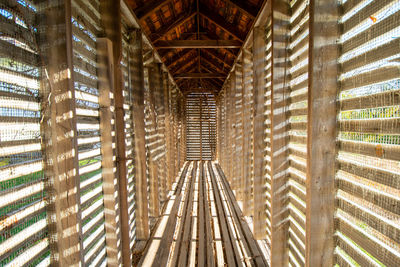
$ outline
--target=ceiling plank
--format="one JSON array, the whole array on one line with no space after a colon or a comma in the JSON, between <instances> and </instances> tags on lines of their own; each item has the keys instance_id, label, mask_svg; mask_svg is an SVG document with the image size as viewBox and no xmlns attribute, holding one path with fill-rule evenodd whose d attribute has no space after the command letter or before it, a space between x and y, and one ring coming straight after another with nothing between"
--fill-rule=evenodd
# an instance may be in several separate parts
<instances>
[{"instance_id":1,"label":"ceiling plank","mask_svg":"<svg viewBox=\"0 0 400 267\"><path fill-rule=\"evenodd\" d=\"M151 36L154 36L154 38L152 38L152 42L155 43L166 35L170 34L171 33L177 28L191 20L196 14L197 13L193 12L189 14L185 14L173 22L172 24L161 27L158 31L151 33Z\"/></svg>"},{"instance_id":2,"label":"ceiling plank","mask_svg":"<svg viewBox=\"0 0 400 267\"><path fill-rule=\"evenodd\" d=\"M200 15L204 17L212 23L219 27L231 35L235 38L242 41L246 38L244 34L239 32L235 26L231 24L226 22L225 18L224 18L217 13L211 10L204 6L200 6Z\"/></svg>"},{"instance_id":3,"label":"ceiling plank","mask_svg":"<svg viewBox=\"0 0 400 267\"><path fill-rule=\"evenodd\" d=\"M163 6L163 5L168 4L171 2L173 2L173 0L159 0L155 1L151 1L151 2L146 1L144 5L134 10L134 12L137 16L141 22L155 11Z\"/></svg>"},{"instance_id":4,"label":"ceiling plank","mask_svg":"<svg viewBox=\"0 0 400 267\"><path fill-rule=\"evenodd\" d=\"M245 14L249 17L254 20L258 13L258 12L257 8L254 7L249 4L248 5L248 1L232 0L225 0L225 2L230 4L234 6L240 10L241 12Z\"/></svg>"},{"instance_id":5,"label":"ceiling plank","mask_svg":"<svg viewBox=\"0 0 400 267\"><path fill-rule=\"evenodd\" d=\"M184 73L173 76L176 79L199 79L197 78L206 79L225 78L227 75L223 73Z\"/></svg>"},{"instance_id":6,"label":"ceiling plank","mask_svg":"<svg viewBox=\"0 0 400 267\"><path fill-rule=\"evenodd\" d=\"M237 40L160 40L154 44L157 49L168 49L189 48L240 48L242 44L242 42Z\"/></svg>"}]
</instances>

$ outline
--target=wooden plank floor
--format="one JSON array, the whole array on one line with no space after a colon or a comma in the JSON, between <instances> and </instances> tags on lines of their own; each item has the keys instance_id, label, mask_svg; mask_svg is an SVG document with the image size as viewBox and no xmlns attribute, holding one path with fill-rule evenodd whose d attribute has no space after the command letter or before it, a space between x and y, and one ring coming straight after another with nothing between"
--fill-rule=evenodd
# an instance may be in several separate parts
<instances>
[{"instance_id":1,"label":"wooden plank floor","mask_svg":"<svg viewBox=\"0 0 400 267\"><path fill-rule=\"evenodd\" d=\"M166 207L148 243L144 254L140 261L138 266L154 266L158 267L169 266L250 266L269 266L242 215L241 211L219 165L211 162L186 162L179 179L170 193Z\"/></svg>"}]
</instances>

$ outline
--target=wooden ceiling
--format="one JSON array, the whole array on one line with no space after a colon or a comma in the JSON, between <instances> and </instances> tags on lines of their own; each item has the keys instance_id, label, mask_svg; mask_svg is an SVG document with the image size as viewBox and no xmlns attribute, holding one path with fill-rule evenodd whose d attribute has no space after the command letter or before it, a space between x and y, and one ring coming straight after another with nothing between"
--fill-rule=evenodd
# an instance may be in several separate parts
<instances>
[{"instance_id":1,"label":"wooden ceiling","mask_svg":"<svg viewBox=\"0 0 400 267\"><path fill-rule=\"evenodd\" d=\"M139 19L142 27L151 40L182 91L187 92L199 90L209 90L214 93L218 93L233 65L240 48L252 26L256 16L262 5L263 0L126 0Z\"/></svg>"}]
</instances>

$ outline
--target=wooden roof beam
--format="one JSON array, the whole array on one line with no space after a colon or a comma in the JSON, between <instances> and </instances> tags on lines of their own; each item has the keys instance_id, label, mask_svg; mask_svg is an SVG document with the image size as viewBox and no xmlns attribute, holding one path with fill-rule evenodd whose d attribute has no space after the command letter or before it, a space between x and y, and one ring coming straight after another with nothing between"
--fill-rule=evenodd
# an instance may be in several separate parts
<instances>
[{"instance_id":1,"label":"wooden roof beam","mask_svg":"<svg viewBox=\"0 0 400 267\"><path fill-rule=\"evenodd\" d=\"M194 57L186 63L185 64L180 66L176 69L173 72L172 70L173 75L177 73L186 69L191 66L196 62L198 57L196 57L198 56Z\"/></svg>"},{"instance_id":2,"label":"wooden roof beam","mask_svg":"<svg viewBox=\"0 0 400 267\"><path fill-rule=\"evenodd\" d=\"M216 34L212 34L209 32L208 31L207 35L205 35L201 36L207 40L211 40L218 39L218 36ZM231 51L234 49L221 47L219 48L222 49L231 55L235 58L237 57L237 55L235 51Z\"/></svg>"},{"instance_id":3,"label":"wooden roof beam","mask_svg":"<svg viewBox=\"0 0 400 267\"><path fill-rule=\"evenodd\" d=\"M152 42L155 43L166 35L170 34L171 33L177 28L191 20L196 14L196 12L193 12L186 15L182 16L176 20L171 24L170 25L166 25L162 27L157 31L152 33L151 35L156 37L154 38L152 38Z\"/></svg>"},{"instance_id":4,"label":"wooden roof beam","mask_svg":"<svg viewBox=\"0 0 400 267\"><path fill-rule=\"evenodd\" d=\"M214 59L215 59L222 64L223 64L229 69L233 68L232 67L232 64L230 64L224 60L219 57L215 52L209 49L203 49L202 52L204 52L209 55Z\"/></svg>"},{"instance_id":5,"label":"wooden roof beam","mask_svg":"<svg viewBox=\"0 0 400 267\"><path fill-rule=\"evenodd\" d=\"M204 6L200 6L200 15L207 19L208 20L212 23L224 30L226 32L242 42L245 38L244 34L240 33L235 26L226 22L225 18L224 18L217 13L211 10Z\"/></svg>"},{"instance_id":6,"label":"wooden roof beam","mask_svg":"<svg viewBox=\"0 0 400 267\"><path fill-rule=\"evenodd\" d=\"M203 81L210 83L208 84L212 84L219 89L222 88L223 82L218 81L220 80L212 79L207 79L209 80L205 80Z\"/></svg>"},{"instance_id":7,"label":"wooden roof beam","mask_svg":"<svg viewBox=\"0 0 400 267\"><path fill-rule=\"evenodd\" d=\"M215 89L213 90L219 91L221 89L222 85L218 85L212 82L212 80L206 80L202 81L203 83L213 88Z\"/></svg>"},{"instance_id":8,"label":"wooden roof beam","mask_svg":"<svg viewBox=\"0 0 400 267\"><path fill-rule=\"evenodd\" d=\"M165 64L168 68L172 68L173 67L182 61L183 61L191 54L196 54L197 57L197 55L196 50L190 49L192 50L184 50L187 52L181 53L176 53L172 58L164 59L163 57L163 60Z\"/></svg>"},{"instance_id":9,"label":"wooden roof beam","mask_svg":"<svg viewBox=\"0 0 400 267\"><path fill-rule=\"evenodd\" d=\"M217 70L222 73L226 72L219 66L218 66L213 62L208 60L207 58L203 57L202 56L201 60L209 65L210 65Z\"/></svg>"},{"instance_id":10,"label":"wooden roof beam","mask_svg":"<svg viewBox=\"0 0 400 267\"><path fill-rule=\"evenodd\" d=\"M153 45L155 45L157 49L172 49L193 48L240 48L242 44L242 42L238 40L167 40L159 40L158 42Z\"/></svg>"},{"instance_id":11,"label":"wooden roof beam","mask_svg":"<svg viewBox=\"0 0 400 267\"><path fill-rule=\"evenodd\" d=\"M226 74L225 72L223 77L220 76L220 77L209 78L216 81L221 81L223 83L228 75L227 72ZM213 70L210 70L210 69L203 65L201 65L201 70L205 70L203 71L210 73L216 73L211 71Z\"/></svg>"},{"instance_id":12,"label":"wooden roof beam","mask_svg":"<svg viewBox=\"0 0 400 267\"><path fill-rule=\"evenodd\" d=\"M254 20L258 13L258 9L248 4L248 1L232 0L225 0L225 2L230 4L240 10L242 14L243 13L247 15L247 16Z\"/></svg>"},{"instance_id":13,"label":"wooden roof beam","mask_svg":"<svg viewBox=\"0 0 400 267\"><path fill-rule=\"evenodd\" d=\"M205 79L211 79L220 78L224 78L228 75L227 74L221 73L183 73L174 76L175 79L200 79L198 78Z\"/></svg>"},{"instance_id":14,"label":"wooden roof beam","mask_svg":"<svg viewBox=\"0 0 400 267\"><path fill-rule=\"evenodd\" d=\"M163 5L168 4L171 2L173 2L173 0L156 0L158 1L154 1L148 2L146 1L144 5L134 10L134 12L137 16L141 22L147 17L152 14L152 13L158 9L160 9Z\"/></svg>"}]
</instances>

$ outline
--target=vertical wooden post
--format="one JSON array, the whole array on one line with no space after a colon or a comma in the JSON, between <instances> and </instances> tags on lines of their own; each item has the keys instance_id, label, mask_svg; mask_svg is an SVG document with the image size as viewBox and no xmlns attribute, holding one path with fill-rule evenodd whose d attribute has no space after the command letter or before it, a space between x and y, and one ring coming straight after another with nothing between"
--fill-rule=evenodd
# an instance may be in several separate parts
<instances>
[{"instance_id":1,"label":"vertical wooden post","mask_svg":"<svg viewBox=\"0 0 400 267\"><path fill-rule=\"evenodd\" d=\"M174 177L174 170L173 155L174 153L172 136L173 134L173 126L171 113L170 106L171 108L170 102L171 90L170 86L167 72L163 72L163 90L164 98L165 120L165 131L166 152L167 180L167 190L171 190Z\"/></svg>"},{"instance_id":2,"label":"vertical wooden post","mask_svg":"<svg viewBox=\"0 0 400 267\"><path fill-rule=\"evenodd\" d=\"M116 166L119 188L118 192L119 196L120 218L120 225L121 233L120 235L122 251L122 262L123 266L131 266L132 262L132 258L130 246L132 240L131 240L128 209L131 203L128 203L128 177L126 148L125 119L124 120L125 114L124 110L123 79L122 71L120 67L120 62L122 55L122 44L121 21L120 2L116 2L111 0L101 0L100 10L101 12L102 27L104 28L106 37L110 39L112 43L113 57L113 67L114 77L115 123L115 132L117 156Z\"/></svg>"},{"instance_id":3,"label":"vertical wooden post","mask_svg":"<svg viewBox=\"0 0 400 267\"><path fill-rule=\"evenodd\" d=\"M237 192L237 180L236 173L237 165L235 156L236 152L236 113L236 108L235 110L236 104L236 75L235 70L231 73L230 88L229 100L230 106L230 123L229 127L230 133L229 137L230 139L230 167L231 183L231 187L234 191L235 189L235 195Z\"/></svg>"},{"instance_id":4,"label":"vertical wooden post","mask_svg":"<svg viewBox=\"0 0 400 267\"><path fill-rule=\"evenodd\" d=\"M139 241L143 241L148 239L150 234L149 228L148 207L147 179L146 172L146 160L145 137L144 110L144 79L143 58L142 35L142 31L138 29L131 32L130 39L131 58L130 62L131 78L130 83L133 89L133 97L134 103L132 107L132 116L131 120L133 123L132 127L133 127L135 134L134 142L135 154L135 166L134 170L136 195L136 236Z\"/></svg>"},{"instance_id":5,"label":"vertical wooden post","mask_svg":"<svg viewBox=\"0 0 400 267\"><path fill-rule=\"evenodd\" d=\"M242 119L244 110L243 101L242 99L244 87L243 86L242 70L242 66L236 65L235 68L235 82L234 99L235 103L234 107L235 119L235 163L236 167L235 171L236 183L236 189L237 191L236 198L241 201L243 200L244 186L243 188L244 183L243 176L243 167L244 169L243 162L244 162L243 157L243 133L242 129L243 123Z\"/></svg>"},{"instance_id":6,"label":"vertical wooden post","mask_svg":"<svg viewBox=\"0 0 400 267\"><path fill-rule=\"evenodd\" d=\"M217 158L220 165L223 166L223 161L221 156L222 148L222 141L223 143L222 134L222 108L223 108L220 97L218 97L216 101L217 105L216 104L217 110L217 140L218 144L217 149Z\"/></svg>"},{"instance_id":7,"label":"vertical wooden post","mask_svg":"<svg viewBox=\"0 0 400 267\"><path fill-rule=\"evenodd\" d=\"M339 34L338 22L338 6L335 1L323 0L311 0L309 10L310 14L309 57L309 84L308 103L307 168L306 193L306 266L333 266L334 244L333 238L334 230L334 208L335 192L334 183L335 179L336 135L336 117L337 111L336 107L338 66L337 61L339 54L337 42Z\"/></svg>"},{"instance_id":8,"label":"vertical wooden post","mask_svg":"<svg viewBox=\"0 0 400 267\"><path fill-rule=\"evenodd\" d=\"M104 38L97 38L98 66L99 88L100 121L101 137L102 169L104 199L105 219L106 240L107 262L111 265L120 265L120 260L117 254L121 251L119 236L120 231L119 226L119 204L118 200L119 196L114 195L119 192L118 183L114 170L115 166L114 162L113 139L112 132L116 132L114 126L111 122L114 117L111 110L113 107L113 100L110 96L114 94L114 78L112 42L108 39Z\"/></svg>"},{"instance_id":9,"label":"vertical wooden post","mask_svg":"<svg viewBox=\"0 0 400 267\"><path fill-rule=\"evenodd\" d=\"M243 148L242 152L243 164L241 181L241 186L243 189L243 214L248 217L251 213L251 163L251 134L250 130L251 126L251 91L250 93L251 86L249 83L252 74L251 69L251 65L252 61L251 54L247 49L243 49L242 54L242 103L243 107L242 116Z\"/></svg>"},{"instance_id":10,"label":"vertical wooden post","mask_svg":"<svg viewBox=\"0 0 400 267\"><path fill-rule=\"evenodd\" d=\"M265 88L266 84L264 67L265 69L265 45L264 38L265 30L263 26L256 26L253 31L253 54L254 76L254 144L253 150L254 158L254 196L253 203L254 201L253 221L254 219L253 227L254 227L253 231L255 239L266 239L266 207L265 184L265 165L264 154L265 144L264 101Z\"/></svg>"},{"instance_id":11,"label":"vertical wooden post","mask_svg":"<svg viewBox=\"0 0 400 267\"><path fill-rule=\"evenodd\" d=\"M200 97L200 111L199 109L200 113L200 161L204 160L203 159L203 131L202 114L202 110L203 106L202 97Z\"/></svg>"},{"instance_id":12,"label":"vertical wooden post","mask_svg":"<svg viewBox=\"0 0 400 267\"><path fill-rule=\"evenodd\" d=\"M159 146L163 147L162 151L159 151L159 155L156 160L158 172L159 174L157 178L159 186L159 198L162 203L166 200L167 192L167 162L166 131L165 124L166 116L166 112L164 89L164 77L161 63L156 63L156 84L154 94L154 100L156 115L156 129Z\"/></svg>"},{"instance_id":13,"label":"vertical wooden post","mask_svg":"<svg viewBox=\"0 0 400 267\"><path fill-rule=\"evenodd\" d=\"M42 45L42 55L46 55L44 61L47 80L41 92L42 99L46 101L42 105L41 135L43 139L42 143L45 164L44 169L47 181L46 185L49 219L48 227L50 236L51 264L55 266L79 266L83 264L83 244L80 208L80 188L77 135L77 124L74 81L73 80L73 63L71 9L71 1L46 1L50 4L44 11L43 24L45 28L42 32L46 45Z\"/></svg>"},{"instance_id":14,"label":"vertical wooden post","mask_svg":"<svg viewBox=\"0 0 400 267\"><path fill-rule=\"evenodd\" d=\"M159 181L159 170L157 161L154 154L154 144L150 143L147 143L147 149L149 164L148 162L149 174L149 216L154 217L158 217L160 214L160 208ZM153 64L146 69L148 69L149 91L148 104L150 109L150 113L151 127L151 135L158 137L158 132L156 112L156 91L159 90L159 79L158 75L159 73L159 69L157 64ZM150 135L148 131L147 133L148 137Z\"/></svg>"},{"instance_id":15,"label":"vertical wooden post","mask_svg":"<svg viewBox=\"0 0 400 267\"><path fill-rule=\"evenodd\" d=\"M287 170L289 166L288 155L288 124L287 120L289 111L288 108L289 103L288 99L290 94L285 69L290 68L286 42L289 32L289 14L290 8L287 2L279 0L273 0L271 6L272 12L271 29L272 54L271 61L271 95L270 116L271 134L270 133L271 162L270 170L271 182L271 266L288 266L288 252L287 248L288 234L288 223L284 222L287 216L286 209L286 204L287 192L285 189L288 176Z\"/></svg>"},{"instance_id":16,"label":"vertical wooden post","mask_svg":"<svg viewBox=\"0 0 400 267\"><path fill-rule=\"evenodd\" d=\"M227 175L228 180L229 182L231 178L230 175L230 168L229 164L230 160L229 161L230 153L229 146L230 142L230 138L229 133L230 135L229 127L230 119L229 110L230 112L229 105L229 88L227 85L224 89L224 94L225 94L224 98L225 118L225 126L224 124L225 129L224 130L225 134L224 139L225 139L224 150L225 171Z\"/></svg>"}]
</instances>

